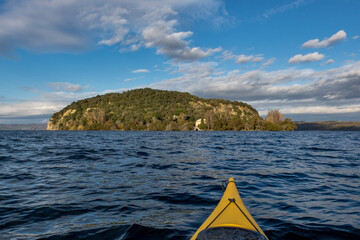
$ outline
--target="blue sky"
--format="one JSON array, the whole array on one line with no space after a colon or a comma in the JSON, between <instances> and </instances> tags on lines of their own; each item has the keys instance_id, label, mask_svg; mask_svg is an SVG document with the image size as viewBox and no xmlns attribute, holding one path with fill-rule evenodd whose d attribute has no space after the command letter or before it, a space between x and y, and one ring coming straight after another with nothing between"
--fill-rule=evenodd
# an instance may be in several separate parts
<instances>
[{"instance_id":1,"label":"blue sky","mask_svg":"<svg viewBox=\"0 0 360 240\"><path fill-rule=\"evenodd\" d=\"M254 106L263 117L268 110L277 108L287 116L295 120L315 121L320 120L360 120L360 0L236 0L231 1L207 0L82 0L5 0L0 2L0 123L36 123L47 122L51 115L73 101L110 92L120 92L136 88L149 87L157 89L184 91L206 98L221 98L246 102Z\"/></svg>"}]
</instances>

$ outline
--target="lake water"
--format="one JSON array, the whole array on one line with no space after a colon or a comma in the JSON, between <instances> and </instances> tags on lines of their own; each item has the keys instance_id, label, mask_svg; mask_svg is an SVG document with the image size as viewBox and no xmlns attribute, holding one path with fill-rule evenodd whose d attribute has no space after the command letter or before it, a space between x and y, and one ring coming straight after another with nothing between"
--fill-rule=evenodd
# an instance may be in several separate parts
<instances>
[{"instance_id":1,"label":"lake water","mask_svg":"<svg viewBox=\"0 0 360 240\"><path fill-rule=\"evenodd\" d=\"M233 176L246 206L270 239L360 239L360 132L70 132L30 131L0 131L0 239L117 239L122 240L139 239L189 239L214 208L222 196L221 182Z\"/></svg>"}]
</instances>

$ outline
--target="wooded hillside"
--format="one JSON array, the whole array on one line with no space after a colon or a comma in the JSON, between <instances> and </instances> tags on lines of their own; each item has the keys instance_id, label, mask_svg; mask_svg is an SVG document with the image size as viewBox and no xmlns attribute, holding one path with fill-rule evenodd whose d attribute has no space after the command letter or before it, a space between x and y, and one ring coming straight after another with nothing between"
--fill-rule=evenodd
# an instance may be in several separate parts
<instances>
[{"instance_id":1,"label":"wooded hillside","mask_svg":"<svg viewBox=\"0 0 360 240\"><path fill-rule=\"evenodd\" d=\"M266 130L265 122L259 115L256 109L246 103L219 99L205 99L186 93L172 91L156 90L146 88L133 90L121 93L113 93L86 99L74 102L52 116L48 124L47 130L192 130L196 129L203 130Z\"/></svg>"}]
</instances>

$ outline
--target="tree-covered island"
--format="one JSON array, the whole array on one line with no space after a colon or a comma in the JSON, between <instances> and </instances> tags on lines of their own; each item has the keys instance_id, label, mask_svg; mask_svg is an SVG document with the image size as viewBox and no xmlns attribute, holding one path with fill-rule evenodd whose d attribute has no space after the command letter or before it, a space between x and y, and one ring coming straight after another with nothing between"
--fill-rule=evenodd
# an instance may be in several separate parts
<instances>
[{"instance_id":1,"label":"tree-covered island","mask_svg":"<svg viewBox=\"0 0 360 240\"><path fill-rule=\"evenodd\" d=\"M205 99L186 93L173 91L157 90L146 88L144 89L137 89L121 93L112 93L81 100L72 103L60 111L53 114L48 123L47 130L147 130L151 131L158 130L183 131L194 130L212 130L216 131L229 130L237 131L242 130L286 130L291 131L295 129L296 125L288 118L284 118L278 110L269 111L269 113L265 120L260 117L256 109L249 105L242 102L219 99Z\"/></svg>"}]
</instances>

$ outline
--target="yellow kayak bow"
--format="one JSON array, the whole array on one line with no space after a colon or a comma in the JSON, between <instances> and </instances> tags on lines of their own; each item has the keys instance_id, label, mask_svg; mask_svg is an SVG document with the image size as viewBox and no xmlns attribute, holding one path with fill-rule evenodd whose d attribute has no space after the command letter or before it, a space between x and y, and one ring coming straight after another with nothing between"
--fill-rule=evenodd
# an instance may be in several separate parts
<instances>
[{"instance_id":1,"label":"yellow kayak bow","mask_svg":"<svg viewBox=\"0 0 360 240\"><path fill-rule=\"evenodd\" d=\"M246 208L238 192L234 179L230 178L222 198L217 206L206 220L200 227L192 237L191 240L205 240L216 239L223 240L227 239L242 240L268 240L265 234L253 218Z\"/></svg>"}]
</instances>

